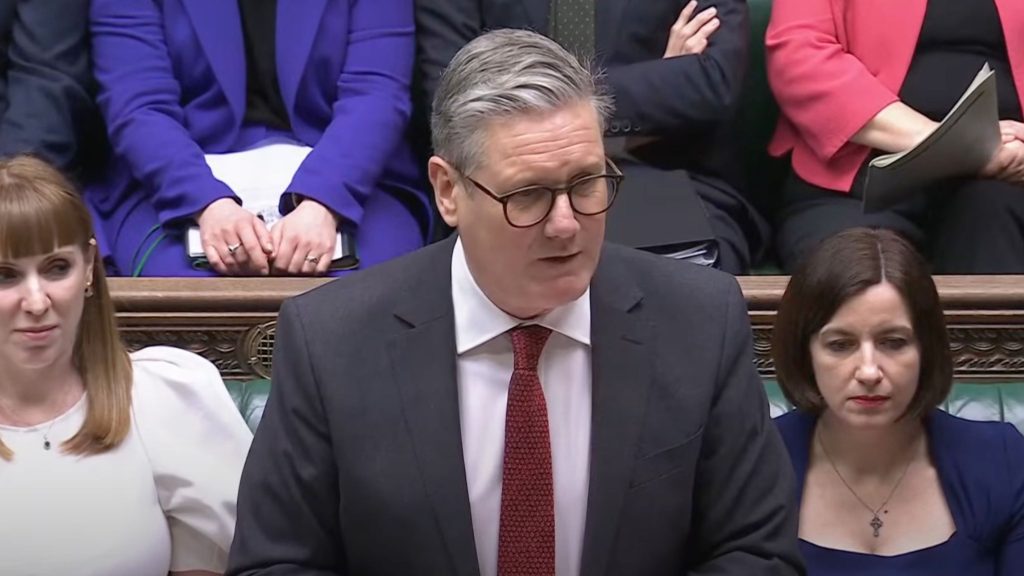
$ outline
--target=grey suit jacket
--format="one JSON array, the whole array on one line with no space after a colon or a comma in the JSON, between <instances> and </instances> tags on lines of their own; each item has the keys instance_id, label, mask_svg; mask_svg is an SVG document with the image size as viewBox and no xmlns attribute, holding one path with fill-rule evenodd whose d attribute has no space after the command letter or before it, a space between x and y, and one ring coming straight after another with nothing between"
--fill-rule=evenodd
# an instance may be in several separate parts
<instances>
[{"instance_id":1,"label":"grey suit jacket","mask_svg":"<svg viewBox=\"0 0 1024 576\"><path fill-rule=\"evenodd\" d=\"M461 445L450 268L452 239L289 300L282 308L277 329L272 393L245 468L240 492L237 529L228 574L277 574L440 575L479 575ZM764 390L752 364L752 345L745 305L734 279L720 272L607 245L591 287L593 392L590 486L581 573L585 576L706 574L746 576L803 574L797 550L797 520L792 471L775 427L770 423Z\"/></svg>"}]
</instances>

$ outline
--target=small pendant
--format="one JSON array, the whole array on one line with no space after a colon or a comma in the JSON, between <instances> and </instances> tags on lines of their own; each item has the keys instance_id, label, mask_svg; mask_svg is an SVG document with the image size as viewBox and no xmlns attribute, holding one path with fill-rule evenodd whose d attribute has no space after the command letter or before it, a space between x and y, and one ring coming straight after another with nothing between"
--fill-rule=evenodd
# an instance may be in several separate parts
<instances>
[{"instance_id":1,"label":"small pendant","mask_svg":"<svg viewBox=\"0 0 1024 576\"><path fill-rule=\"evenodd\" d=\"M50 450L51 446L51 442L47 439L44 439L44 443L43 444L44 450Z\"/></svg>"},{"instance_id":2,"label":"small pendant","mask_svg":"<svg viewBox=\"0 0 1024 576\"><path fill-rule=\"evenodd\" d=\"M869 524L873 529L873 536L877 538L880 534L880 530L884 525L883 521L875 514Z\"/></svg>"}]
</instances>

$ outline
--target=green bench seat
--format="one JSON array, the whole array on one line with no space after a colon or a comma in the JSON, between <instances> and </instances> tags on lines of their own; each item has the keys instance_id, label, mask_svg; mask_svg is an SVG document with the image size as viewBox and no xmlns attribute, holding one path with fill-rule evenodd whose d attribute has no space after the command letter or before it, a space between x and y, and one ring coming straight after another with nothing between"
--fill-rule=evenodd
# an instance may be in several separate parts
<instances>
[{"instance_id":1,"label":"green bench seat","mask_svg":"<svg viewBox=\"0 0 1024 576\"><path fill-rule=\"evenodd\" d=\"M1024 382L982 383L958 382L954 386L952 393L942 407L946 411L958 416L974 420L1011 422L1024 433ZM255 430L262 416L270 388L269 380L230 381L226 383L228 390L240 412L251 429ZM775 381L767 380L765 384L772 418L792 409Z\"/></svg>"}]
</instances>

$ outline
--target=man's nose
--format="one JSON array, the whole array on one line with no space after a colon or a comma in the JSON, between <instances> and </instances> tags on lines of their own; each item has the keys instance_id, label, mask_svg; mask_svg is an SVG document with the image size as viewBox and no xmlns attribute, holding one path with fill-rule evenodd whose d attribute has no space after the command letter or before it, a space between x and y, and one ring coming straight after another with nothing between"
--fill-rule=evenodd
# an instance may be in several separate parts
<instances>
[{"instance_id":1,"label":"man's nose","mask_svg":"<svg viewBox=\"0 0 1024 576\"><path fill-rule=\"evenodd\" d=\"M547 236L554 238L570 238L578 233L580 226L577 215L573 210L567 194L558 194L555 199L554 203L545 223L545 232Z\"/></svg>"}]
</instances>

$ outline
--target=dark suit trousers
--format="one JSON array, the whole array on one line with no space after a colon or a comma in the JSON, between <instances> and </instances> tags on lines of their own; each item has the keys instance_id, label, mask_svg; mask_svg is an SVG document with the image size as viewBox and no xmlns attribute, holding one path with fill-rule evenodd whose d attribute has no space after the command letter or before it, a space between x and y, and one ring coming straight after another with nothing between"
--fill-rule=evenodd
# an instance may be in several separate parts
<instances>
[{"instance_id":1,"label":"dark suit trousers","mask_svg":"<svg viewBox=\"0 0 1024 576\"><path fill-rule=\"evenodd\" d=\"M1024 274L1024 188L999 181L972 179L954 181L921 193L912 199L889 210L868 214L862 213L860 195L839 193L814 186L791 173L783 189L784 203L779 217L777 243L779 256L784 270L791 273L803 258L822 240L845 229L861 226L890 229L902 234L930 259L935 274ZM859 174L852 189L857 190L862 179Z\"/></svg>"}]
</instances>

